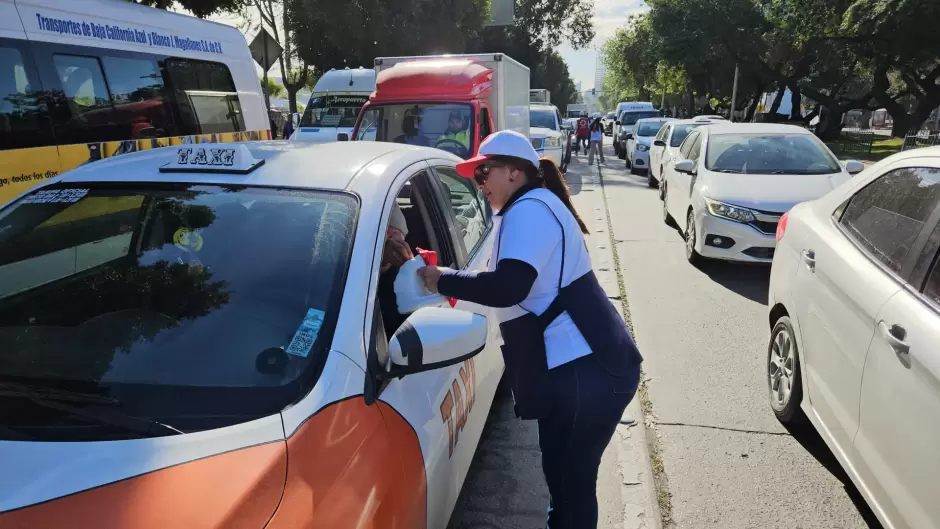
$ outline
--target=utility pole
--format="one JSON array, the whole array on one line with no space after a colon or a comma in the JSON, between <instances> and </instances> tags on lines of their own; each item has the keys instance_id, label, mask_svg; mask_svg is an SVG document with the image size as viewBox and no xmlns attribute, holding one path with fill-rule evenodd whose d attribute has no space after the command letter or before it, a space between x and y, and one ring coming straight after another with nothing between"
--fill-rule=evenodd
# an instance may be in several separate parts
<instances>
[{"instance_id":1,"label":"utility pole","mask_svg":"<svg viewBox=\"0 0 940 529\"><path fill-rule=\"evenodd\" d=\"M730 113L729 117L732 122L734 121L734 115L736 104L737 93L739 74L739 68L737 64L736 64L733 83L733 87Z\"/></svg>"}]
</instances>

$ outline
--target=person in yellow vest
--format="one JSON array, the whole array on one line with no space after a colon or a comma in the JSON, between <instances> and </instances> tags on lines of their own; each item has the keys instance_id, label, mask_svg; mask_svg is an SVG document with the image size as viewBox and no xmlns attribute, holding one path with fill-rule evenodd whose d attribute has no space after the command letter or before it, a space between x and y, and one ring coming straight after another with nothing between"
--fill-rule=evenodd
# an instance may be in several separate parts
<instances>
[{"instance_id":1,"label":"person in yellow vest","mask_svg":"<svg viewBox=\"0 0 940 529\"><path fill-rule=\"evenodd\" d=\"M438 139L435 146L443 149L458 147L462 147L465 151L469 151L470 139L469 133L466 129L465 123L463 115L460 111L452 111L449 116L448 124L448 128Z\"/></svg>"}]
</instances>

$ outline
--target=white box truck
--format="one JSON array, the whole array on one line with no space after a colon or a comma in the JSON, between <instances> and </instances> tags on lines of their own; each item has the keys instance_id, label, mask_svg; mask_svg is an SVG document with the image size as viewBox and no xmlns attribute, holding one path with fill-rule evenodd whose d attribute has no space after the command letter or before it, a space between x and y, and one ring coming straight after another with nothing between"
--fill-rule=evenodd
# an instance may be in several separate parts
<instances>
[{"instance_id":1,"label":"white box truck","mask_svg":"<svg viewBox=\"0 0 940 529\"><path fill-rule=\"evenodd\" d=\"M386 141L436 147L466 158L475 155L483 138L497 130L514 130L529 137L529 69L503 53L484 54L401 57L381 57L375 59L376 90L361 112L351 139L358 141Z\"/></svg>"},{"instance_id":2,"label":"white box truck","mask_svg":"<svg viewBox=\"0 0 940 529\"><path fill-rule=\"evenodd\" d=\"M584 104L568 104L566 110L566 118L576 118L580 117L582 113L588 113L588 105Z\"/></svg>"},{"instance_id":3,"label":"white box truck","mask_svg":"<svg viewBox=\"0 0 940 529\"><path fill-rule=\"evenodd\" d=\"M550 104L550 91L546 89L529 89L529 99L530 103L537 104L537 103L546 104Z\"/></svg>"}]
</instances>

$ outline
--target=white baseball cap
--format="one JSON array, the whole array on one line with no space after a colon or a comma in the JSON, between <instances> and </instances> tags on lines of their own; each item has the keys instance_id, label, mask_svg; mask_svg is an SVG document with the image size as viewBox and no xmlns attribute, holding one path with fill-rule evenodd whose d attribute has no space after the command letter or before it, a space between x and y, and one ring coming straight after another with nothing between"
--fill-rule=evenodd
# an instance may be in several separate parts
<instances>
[{"instance_id":1,"label":"white baseball cap","mask_svg":"<svg viewBox=\"0 0 940 529\"><path fill-rule=\"evenodd\" d=\"M540 164L540 158L528 138L518 132L510 130L503 130L489 135L481 144L477 156L457 164L457 173L466 178L473 178L475 169L493 156L509 156L523 159L528 161L538 168Z\"/></svg>"}]
</instances>

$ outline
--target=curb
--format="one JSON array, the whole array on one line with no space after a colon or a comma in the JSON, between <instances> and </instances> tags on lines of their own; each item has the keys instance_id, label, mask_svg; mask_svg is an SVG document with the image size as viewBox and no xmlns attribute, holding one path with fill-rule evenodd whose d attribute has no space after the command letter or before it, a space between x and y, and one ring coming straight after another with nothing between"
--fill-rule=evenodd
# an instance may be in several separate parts
<instances>
[{"instance_id":1,"label":"curb","mask_svg":"<svg viewBox=\"0 0 940 529\"><path fill-rule=\"evenodd\" d=\"M627 444L630 449L618 451L621 496L624 507L622 529L662 529L663 525L651 455L645 415L642 402L643 383L641 377L641 388L627 408L627 414L636 421L631 425L617 425L616 436L621 444ZM621 302L614 304L626 323L632 334L635 334L618 257L615 252L615 240L601 168L597 163L596 168L597 182L596 186L601 193L603 208L594 208L596 223L593 235L598 236L594 253L598 258L594 269L602 279L601 283L610 300Z\"/></svg>"}]
</instances>

